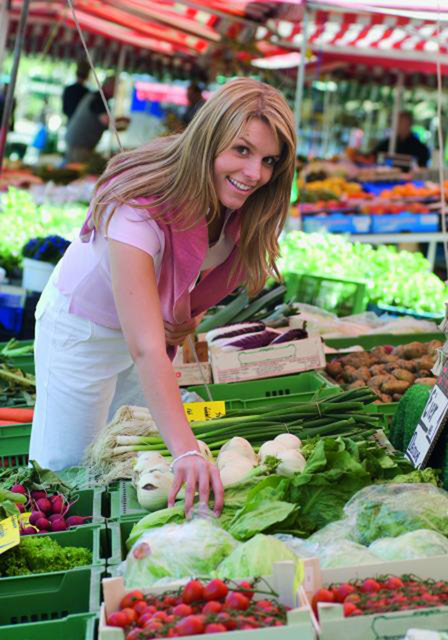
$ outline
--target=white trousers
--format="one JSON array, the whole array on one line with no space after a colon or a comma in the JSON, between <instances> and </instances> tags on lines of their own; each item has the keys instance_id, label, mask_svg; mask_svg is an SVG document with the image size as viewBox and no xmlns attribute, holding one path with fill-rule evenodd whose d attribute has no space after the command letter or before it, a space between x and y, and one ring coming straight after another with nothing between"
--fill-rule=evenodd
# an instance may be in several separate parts
<instances>
[{"instance_id":1,"label":"white trousers","mask_svg":"<svg viewBox=\"0 0 448 640\"><path fill-rule=\"evenodd\" d=\"M34 459L43 467L57 471L69 466L80 464L86 447L90 444L119 407L125 404L142 406L146 405L137 373L121 331L107 328L68 312L69 299L60 292L53 283L57 274L57 270L50 280L36 308L35 360L36 374L36 403L30 445L30 459Z\"/></svg>"}]
</instances>

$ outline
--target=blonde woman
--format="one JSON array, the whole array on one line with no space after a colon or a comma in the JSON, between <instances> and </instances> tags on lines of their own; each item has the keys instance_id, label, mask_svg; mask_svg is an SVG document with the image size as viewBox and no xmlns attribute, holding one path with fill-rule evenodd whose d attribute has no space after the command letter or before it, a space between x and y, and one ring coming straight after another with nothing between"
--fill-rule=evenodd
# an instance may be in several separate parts
<instances>
[{"instance_id":1,"label":"blonde woman","mask_svg":"<svg viewBox=\"0 0 448 640\"><path fill-rule=\"evenodd\" d=\"M282 95L272 88L255 80L240 78L226 84L200 110L185 131L113 157L99 180L80 238L70 246L44 292L36 311L36 363L37 397L31 440L30 458L55 471L79 463L88 444L120 405L146 403L172 456L175 478L169 501L171 505L182 485L186 485L185 509L188 514L198 490L200 503L207 503L212 489L218 514L223 505L223 489L217 469L199 454L198 446L184 412L171 360L178 344L197 327L198 316L243 283L252 295L261 289L268 274L277 274L278 237L287 216L295 160L296 140L292 113Z\"/></svg>"}]
</instances>

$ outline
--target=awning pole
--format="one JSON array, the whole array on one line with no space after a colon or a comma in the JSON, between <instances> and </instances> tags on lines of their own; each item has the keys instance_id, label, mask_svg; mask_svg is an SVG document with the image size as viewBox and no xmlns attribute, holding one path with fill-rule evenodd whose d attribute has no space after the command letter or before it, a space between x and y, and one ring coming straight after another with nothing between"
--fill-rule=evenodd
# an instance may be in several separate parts
<instances>
[{"instance_id":1,"label":"awning pole","mask_svg":"<svg viewBox=\"0 0 448 640\"><path fill-rule=\"evenodd\" d=\"M6 51L6 45L10 19L10 0L0 0L0 77L2 74L3 64Z\"/></svg>"},{"instance_id":2,"label":"awning pole","mask_svg":"<svg viewBox=\"0 0 448 640\"><path fill-rule=\"evenodd\" d=\"M305 8L302 21L302 30L301 53L300 63L298 69L296 86L295 103L294 114L296 126L296 131L299 139L299 134L301 123L302 104L303 100L305 73L306 57L308 42L308 31L309 19L308 10Z\"/></svg>"},{"instance_id":3,"label":"awning pole","mask_svg":"<svg viewBox=\"0 0 448 640\"><path fill-rule=\"evenodd\" d=\"M391 154L395 153L396 147L398 124L399 115L401 107L401 100L404 82L404 75L402 71L399 71L398 74L397 85L396 83L395 91L393 111L392 120L392 127L391 134L389 140L389 147L388 152Z\"/></svg>"},{"instance_id":4,"label":"awning pole","mask_svg":"<svg viewBox=\"0 0 448 640\"><path fill-rule=\"evenodd\" d=\"M17 77L21 54L23 48L25 33L27 19L29 10L30 0L23 0L22 8L15 42L13 62L8 89L6 95L2 120L0 126L0 176L2 169L3 161L6 144L7 133L9 126Z\"/></svg>"},{"instance_id":5,"label":"awning pole","mask_svg":"<svg viewBox=\"0 0 448 640\"><path fill-rule=\"evenodd\" d=\"M115 80L114 89L114 99L113 108L111 111L112 116L109 120L110 143L109 148L109 152L111 156L113 152L113 133L116 129L116 121L118 110L118 102L117 98L121 75L124 69L125 61L126 57L127 49L126 45L122 44L120 48L117 63Z\"/></svg>"}]
</instances>

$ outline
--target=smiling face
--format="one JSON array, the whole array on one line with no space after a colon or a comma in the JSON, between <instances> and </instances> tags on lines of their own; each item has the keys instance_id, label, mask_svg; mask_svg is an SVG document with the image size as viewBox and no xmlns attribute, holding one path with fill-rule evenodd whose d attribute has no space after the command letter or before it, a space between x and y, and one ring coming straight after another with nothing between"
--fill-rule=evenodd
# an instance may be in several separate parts
<instances>
[{"instance_id":1,"label":"smiling face","mask_svg":"<svg viewBox=\"0 0 448 640\"><path fill-rule=\"evenodd\" d=\"M217 195L222 206L231 209L238 209L243 205L247 198L271 179L275 165L281 154L280 144L270 127L262 120L258 118L252 118L233 142L230 147L216 156L214 164L214 182Z\"/></svg>"}]
</instances>

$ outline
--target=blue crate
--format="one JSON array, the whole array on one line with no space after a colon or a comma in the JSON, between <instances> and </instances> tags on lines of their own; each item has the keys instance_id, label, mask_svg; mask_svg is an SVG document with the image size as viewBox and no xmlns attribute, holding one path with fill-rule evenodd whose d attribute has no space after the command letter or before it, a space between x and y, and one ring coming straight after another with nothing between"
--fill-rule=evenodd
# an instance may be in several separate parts
<instances>
[{"instance_id":1,"label":"blue crate","mask_svg":"<svg viewBox=\"0 0 448 640\"><path fill-rule=\"evenodd\" d=\"M400 180L390 180L392 181L372 182L361 182L362 189L366 192L378 197L383 190L392 189L394 186L407 184L410 181ZM421 187L425 185L423 181L413 181L412 184L417 187Z\"/></svg>"},{"instance_id":2,"label":"blue crate","mask_svg":"<svg viewBox=\"0 0 448 640\"><path fill-rule=\"evenodd\" d=\"M306 232L318 232L324 230L335 233L344 233L361 234L370 232L371 220L371 216L363 214L359 215L355 215L335 213L330 214L303 216L303 230Z\"/></svg>"},{"instance_id":3,"label":"blue crate","mask_svg":"<svg viewBox=\"0 0 448 640\"><path fill-rule=\"evenodd\" d=\"M372 216L371 233L378 233L411 232L436 232L439 228L439 215L435 213L425 213L419 214L408 212L403 212L396 214L384 214Z\"/></svg>"},{"instance_id":4,"label":"blue crate","mask_svg":"<svg viewBox=\"0 0 448 640\"><path fill-rule=\"evenodd\" d=\"M24 311L25 292L15 287L4 286L0 293L0 325L6 330L13 333L18 333L22 327Z\"/></svg>"}]
</instances>

